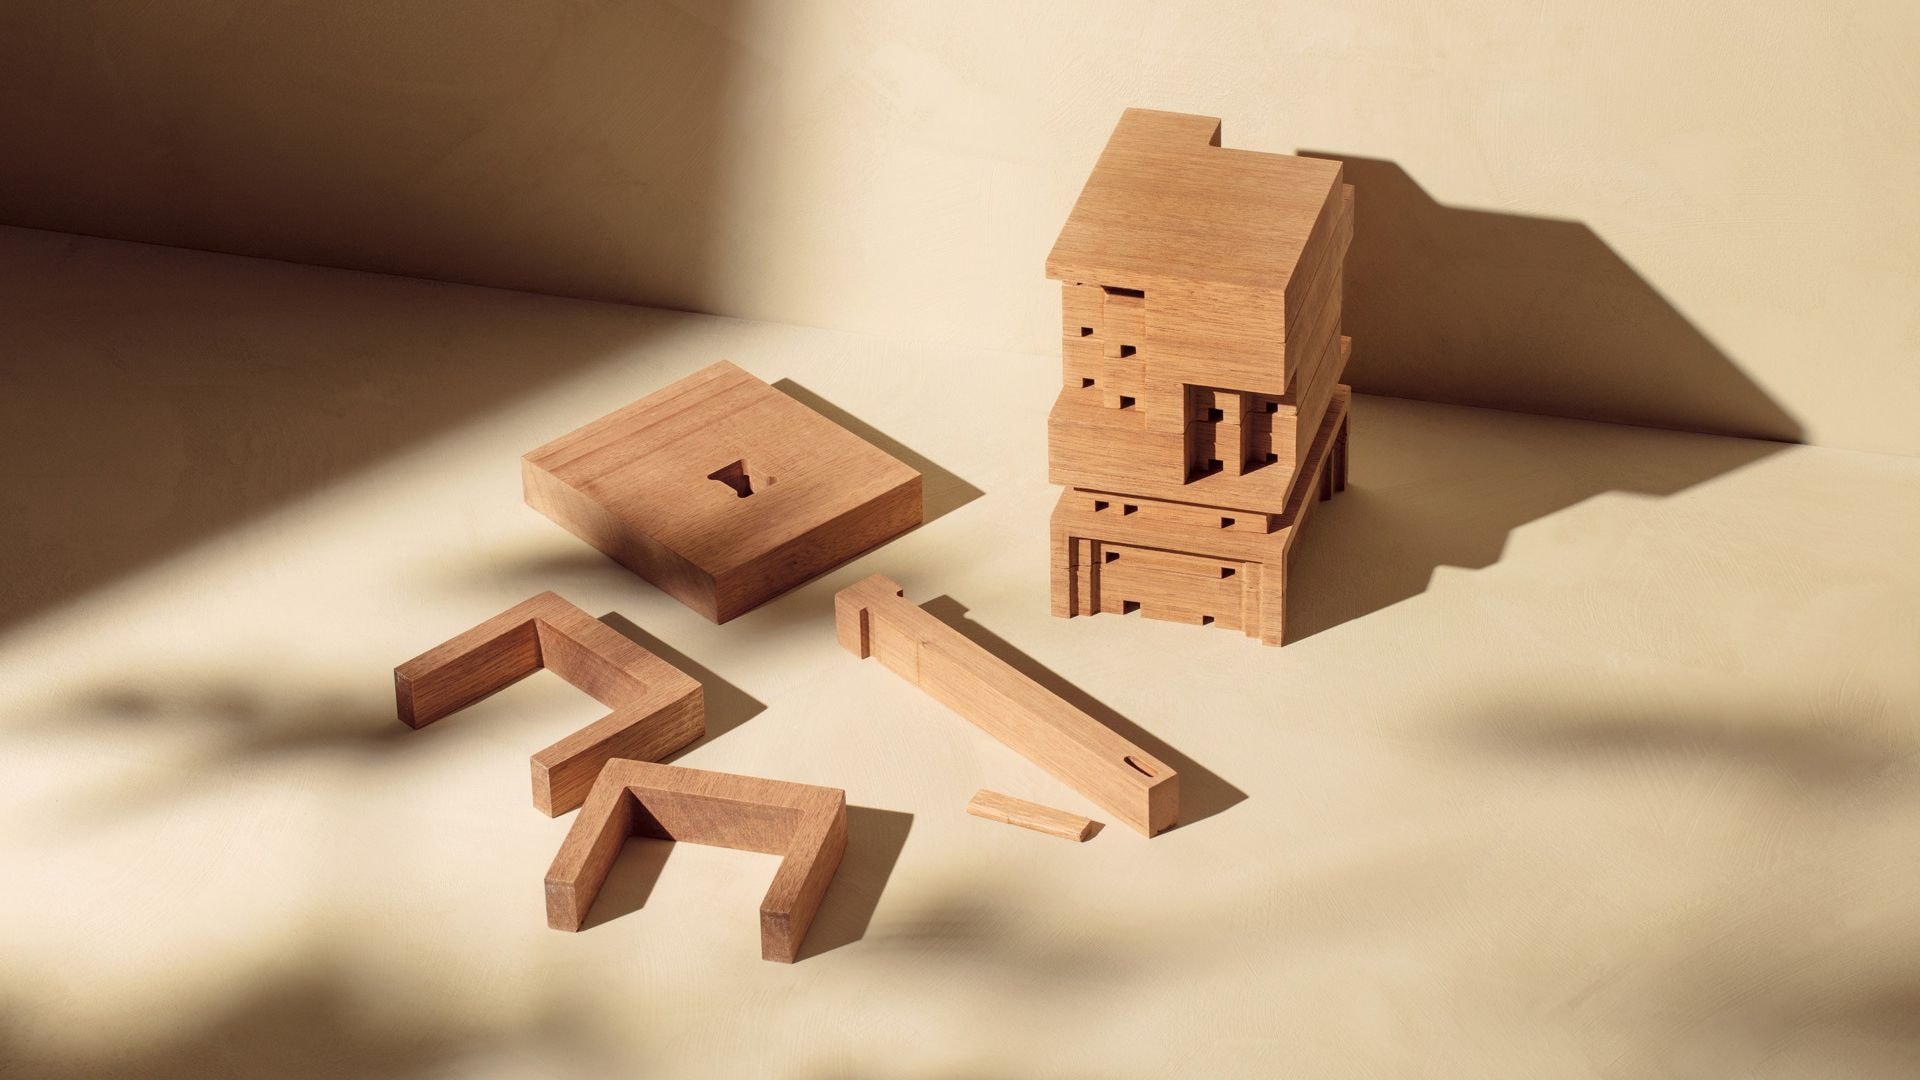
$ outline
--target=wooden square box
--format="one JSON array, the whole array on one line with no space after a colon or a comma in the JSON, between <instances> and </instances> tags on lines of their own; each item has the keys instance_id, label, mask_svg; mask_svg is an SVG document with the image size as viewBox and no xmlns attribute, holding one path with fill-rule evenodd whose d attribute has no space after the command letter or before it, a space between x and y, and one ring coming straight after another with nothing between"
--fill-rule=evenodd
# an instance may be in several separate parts
<instances>
[{"instance_id":1,"label":"wooden square box","mask_svg":"<svg viewBox=\"0 0 1920 1080\"><path fill-rule=\"evenodd\" d=\"M1048 415L1048 474L1050 483L1092 490L1126 492L1149 498L1276 513L1285 505L1327 414L1350 354L1350 340L1343 337L1335 360L1320 365L1319 382L1277 399L1193 387L1189 394L1198 407L1183 431L1168 434L1155 430L1142 410L1106 408L1094 387L1062 389ZM1215 402L1233 410L1211 414Z\"/></svg>"},{"instance_id":2,"label":"wooden square box","mask_svg":"<svg viewBox=\"0 0 1920 1080\"><path fill-rule=\"evenodd\" d=\"M1051 519L1053 558L1051 593L1053 615L1061 617L1138 612L1142 617L1235 629L1271 645L1284 644L1287 574L1293 545L1313 506L1346 488L1350 389L1339 386L1282 512L1254 515L1234 509L1071 488L1063 492Z\"/></svg>"},{"instance_id":3,"label":"wooden square box","mask_svg":"<svg viewBox=\"0 0 1920 1080\"><path fill-rule=\"evenodd\" d=\"M522 458L525 499L532 506L614 559L715 622L724 622L921 523L923 482L918 472L736 366L724 360L527 454Z\"/></svg>"},{"instance_id":4,"label":"wooden square box","mask_svg":"<svg viewBox=\"0 0 1920 1080\"><path fill-rule=\"evenodd\" d=\"M1223 148L1217 118L1127 108L1109 138L1046 260L1047 277L1091 290L1081 295L1067 289L1064 306L1069 368L1091 361L1096 338L1105 356L1120 359L1125 345L1145 364L1148 382L1218 387L1273 396L1286 395L1305 366L1317 360L1339 332L1343 262L1352 230L1352 199L1339 161ZM1149 409L1150 422L1171 433L1180 430L1179 409Z\"/></svg>"}]
</instances>

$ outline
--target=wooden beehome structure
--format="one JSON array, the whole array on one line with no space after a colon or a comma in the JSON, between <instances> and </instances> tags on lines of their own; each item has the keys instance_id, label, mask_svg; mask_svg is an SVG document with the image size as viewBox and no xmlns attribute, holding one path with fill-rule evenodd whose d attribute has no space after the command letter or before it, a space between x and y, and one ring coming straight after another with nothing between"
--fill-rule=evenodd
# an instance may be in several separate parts
<instances>
[{"instance_id":1,"label":"wooden beehome structure","mask_svg":"<svg viewBox=\"0 0 1920 1080\"><path fill-rule=\"evenodd\" d=\"M1313 504L1345 489L1350 389L1341 382L1351 347L1340 328L1344 261L1353 230L1353 193L1336 161L1222 148L1218 119L1129 108L1118 123L1047 259L1047 277L1062 281L1063 384L1049 416L1049 477L1065 487L1052 517L1052 608L1061 618L1110 612L1237 629L1270 645L1284 641L1287 567L1291 548Z\"/></svg>"}]
</instances>

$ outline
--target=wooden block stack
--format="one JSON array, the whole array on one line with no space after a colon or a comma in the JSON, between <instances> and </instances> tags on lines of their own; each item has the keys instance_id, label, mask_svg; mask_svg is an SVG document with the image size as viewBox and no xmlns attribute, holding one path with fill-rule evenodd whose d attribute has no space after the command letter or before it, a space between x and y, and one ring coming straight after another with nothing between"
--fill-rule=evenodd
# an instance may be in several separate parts
<instances>
[{"instance_id":1,"label":"wooden block stack","mask_svg":"<svg viewBox=\"0 0 1920 1080\"><path fill-rule=\"evenodd\" d=\"M1052 518L1052 612L1061 617L1111 612L1238 629L1270 645L1283 643L1288 554L1312 504L1345 488L1350 389L1341 383L1351 344L1340 332L1344 260L1353 229L1353 196L1339 162L1222 148L1217 118L1131 109L1123 113L1047 260L1047 277L1063 282L1063 385L1049 418L1049 477L1065 487Z\"/></svg>"}]
</instances>

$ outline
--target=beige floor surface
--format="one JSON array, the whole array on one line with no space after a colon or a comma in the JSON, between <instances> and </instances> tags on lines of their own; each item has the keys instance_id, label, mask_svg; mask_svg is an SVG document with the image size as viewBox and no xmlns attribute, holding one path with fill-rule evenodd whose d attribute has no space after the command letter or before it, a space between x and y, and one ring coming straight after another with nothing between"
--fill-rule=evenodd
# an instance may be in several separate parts
<instances>
[{"instance_id":1,"label":"beige floor surface","mask_svg":"<svg viewBox=\"0 0 1920 1080\"><path fill-rule=\"evenodd\" d=\"M592 304L9 230L0 232L0 309L9 357L0 391L0 555L0 1074L36 1077L447 1075L926 1077L1125 1076L1912 1077L1920 1066L1920 461L1361 397L1355 405L1352 488L1312 521L1296 566L1298 642L1274 651L1233 634L1118 617L1048 617L1044 419L1058 371L1046 358ZM621 626L707 682L714 730L682 763L840 786L854 805L848 858L798 965L760 962L754 913L772 858L682 845L631 843L588 929L572 936L545 928L540 877L567 825L530 809L525 757L600 710L548 674L419 733L394 720L390 668L428 646L546 587ZM724 356L863 427L928 470L928 525L725 627L712 627L520 504L516 456L535 444ZM1117 826L1079 847L965 816L962 805L982 785L1092 814L1095 808L890 675L834 646L831 592L878 570L1004 654L1144 732L1183 771L1189 823L1149 843Z\"/></svg>"}]
</instances>

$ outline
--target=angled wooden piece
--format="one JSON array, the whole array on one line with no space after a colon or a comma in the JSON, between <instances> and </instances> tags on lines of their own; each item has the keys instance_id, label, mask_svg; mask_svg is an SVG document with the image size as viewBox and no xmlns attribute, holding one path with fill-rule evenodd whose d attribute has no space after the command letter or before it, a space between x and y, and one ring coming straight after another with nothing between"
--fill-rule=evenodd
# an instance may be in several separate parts
<instances>
[{"instance_id":1,"label":"angled wooden piece","mask_svg":"<svg viewBox=\"0 0 1920 1080\"><path fill-rule=\"evenodd\" d=\"M603 764L614 757L654 761L699 739L705 731L704 695L700 683L554 593L545 591L394 669L398 716L411 727L420 728L484 698L545 667L613 710L610 714L531 756L533 803L550 817L580 807Z\"/></svg>"},{"instance_id":2,"label":"angled wooden piece","mask_svg":"<svg viewBox=\"0 0 1920 1080\"><path fill-rule=\"evenodd\" d=\"M922 478L916 470L731 363L718 362L523 456L523 493L528 504L713 622L724 622L920 524L922 517Z\"/></svg>"},{"instance_id":3,"label":"angled wooden piece","mask_svg":"<svg viewBox=\"0 0 1920 1080\"><path fill-rule=\"evenodd\" d=\"M966 808L968 814L1079 842L1089 839L1095 831L1095 823L1085 817L982 788L973 796Z\"/></svg>"},{"instance_id":4,"label":"angled wooden piece","mask_svg":"<svg viewBox=\"0 0 1920 1080\"><path fill-rule=\"evenodd\" d=\"M836 634L841 644L858 657L877 656L881 663L1103 807L1144 835L1152 836L1174 825L1178 817L1178 775L1174 770L1084 712L1069 704L905 598L901 586L883 575L874 575L839 592L835 599Z\"/></svg>"},{"instance_id":5,"label":"angled wooden piece","mask_svg":"<svg viewBox=\"0 0 1920 1080\"><path fill-rule=\"evenodd\" d=\"M762 959L792 963L845 851L846 807L844 790L631 760L607 761L546 874L545 889L549 927L578 931L629 834L781 855L784 859L760 905Z\"/></svg>"}]
</instances>

